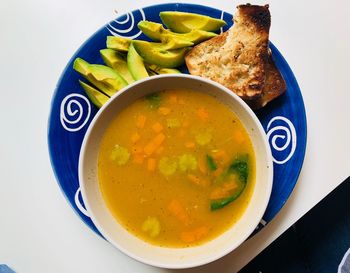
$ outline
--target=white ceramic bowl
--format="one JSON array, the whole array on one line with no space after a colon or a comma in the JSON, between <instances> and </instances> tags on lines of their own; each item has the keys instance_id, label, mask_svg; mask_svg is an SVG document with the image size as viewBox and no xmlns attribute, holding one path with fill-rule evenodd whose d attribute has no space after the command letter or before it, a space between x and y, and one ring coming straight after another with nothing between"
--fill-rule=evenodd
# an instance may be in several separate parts
<instances>
[{"instance_id":1,"label":"white ceramic bowl","mask_svg":"<svg viewBox=\"0 0 350 273\"><path fill-rule=\"evenodd\" d=\"M83 199L90 216L97 228L106 239L121 251L137 260L150 265L166 268L187 268L202 265L213 261L232 251L248 238L260 221L267 206L272 187L273 169L271 152L263 129L259 121L251 109L237 96L231 91L221 85L209 80L193 76L180 74L178 75L164 75L153 77L134 83L116 94L101 108L94 118L86 134L82 145L79 162L79 178ZM256 157L256 185L250 203L240 220L221 236L200 246L187 248L170 248L158 247L145 242L128 232L111 214L105 204L99 188L97 164L100 142L103 135L111 120L125 107L137 99L154 92L165 90L171 88L184 88L202 92L212 95L232 109L244 125L252 140Z\"/></svg>"}]
</instances>

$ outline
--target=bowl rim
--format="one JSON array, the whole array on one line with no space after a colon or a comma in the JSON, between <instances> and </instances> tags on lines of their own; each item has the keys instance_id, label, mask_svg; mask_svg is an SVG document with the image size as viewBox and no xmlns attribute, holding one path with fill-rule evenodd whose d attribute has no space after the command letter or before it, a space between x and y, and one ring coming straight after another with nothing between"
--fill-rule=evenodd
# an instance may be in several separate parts
<instances>
[{"instance_id":1,"label":"bowl rim","mask_svg":"<svg viewBox=\"0 0 350 273\"><path fill-rule=\"evenodd\" d=\"M236 94L223 85L209 79L198 76L186 74L163 74L141 79L125 87L112 96L98 111L91 122L84 136L79 155L78 174L78 178L83 201L91 219L91 220L105 239L121 252L134 259L145 264L161 268L174 269L180 269L191 268L207 264L219 259L238 248L244 241L246 241L256 228L261 220L266 209L271 195L273 182L273 159L271 149L265 132L259 120L253 110ZM87 197L84 180L84 176L83 159L85 158L87 142L97 122L104 111L115 100L124 93L138 86L150 81L156 81L165 78L186 78L212 85L221 91L227 94L237 101L240 105L249 115L260 134L264 136L262 140L266 152L267 166L267 186L266 190L267 196L264 200L264 202L259 210L259 216L254 223L249 228L247 232L229 248L214 255L204 261L194 261L185 263L177 264L176 263L166 264L164 262L152 260L151 261L137 255L123 247L112 239L110 237L101 224L96 218L91 208L89 200ZM206 245L209 241L200 245L199 247ZM156 245L148 244L151 246L157 247ZM164 88L161 90L165 90L168 88Z\"/></svg>"}]
</instances>

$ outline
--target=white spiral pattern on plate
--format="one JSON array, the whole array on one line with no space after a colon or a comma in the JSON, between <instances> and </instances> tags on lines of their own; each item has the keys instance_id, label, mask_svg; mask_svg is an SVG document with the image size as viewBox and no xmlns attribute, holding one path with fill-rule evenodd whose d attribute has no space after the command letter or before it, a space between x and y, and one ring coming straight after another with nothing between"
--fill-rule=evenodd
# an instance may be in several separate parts
<instances>
[{"instance_id":1,"label":"white spiral pattern on plate","mask_svg":"<svg viewBox=\"0 0 350 273\"><path fill-rule=\"evenodd\" d=\"M296 149L297 143L297 137L295 128L292 122L288 119L284 117L280 116L276 116L270 120L267 126L267 137L271 146L271 149L278 153L283 151L290 147L290 151L288 155L282 160L278 160L273 156L273 161L277 164L283 164L287 162L293 155ZM273 122L278 121L284 121L285 126L280 125L272 127ZM283 142L284 144L280 147L276 140L284 140Z\"/></svg>"},{"instance_id":2,"label":"white spiral pattern on plate","mask_svg":"<svg viewBox=\"0 0 350 273\"><path fill-rule=\"evenodd\" d=\"M67 131L74 132L78 131L85 126L89 119L91 112L91 106L89 100L84 96L77 93L73 93L68 95L62 100L60 110L60 120L62 125ZM75 105L78 109L73 110L73 105Z\"/></svg>"},{"instance_id":3,"label":"white spiral pattern on plate","mask_svg":"<svg viewBox=\"0 0 350 273\"><path fill-rule=\"evenodd\" d=\"M222 11L221 14L220 19L223 20L224 16L224 11ZM224 33L223 32L223 27L221 27L220 30L220 34Z\"/></svg>"},{"instance_id":4,"label":"white spiral pattern on plate","mask_svg":"<svg viewBox=\"0 0 350 273\"><path fill-rule=\"evenodd\" d=\"M349 248L344 255L342 259L340 264L339 264L337 273L345 273L349 272L350 268L350 248Z\"/></svg>"},{"instance_id":5,"label":"white spiral pattern on plate","mask_svg":"<svg viewBox=\"0 0 350 273\"><path fill-rule=\"evenodd\" d=\"M75 203L80 212L84 214L85 216L90 217L88 212L85 208L84 206L80 201L79 195L80 197L81 195L81 191L80 187L79 187L76 192L74 198Z\"/></svg>"},{"instance_id":6,"label":"white spiral pattern on plate","mask_svg":"<svg viewBox=\"0 0 350 273\"><path fill-rule=\"evenodd\" d=\"M110 23L109 23L107 28L112 35L126 38L130 39L134 39L141 35L142 31L141 30L137 33L133 35L128 35L128 33L132 31L134 29L135 25L135 19L134 14L130 12L126 14L126 18L123 20L113 20L119 25L123 25L130 24L130 26L129 27L125 29L121 29L114 26ZM142 20L146 20L145 12L141 9L139 9L140 15L141 13Z\"/></svg>"}]
</instances>

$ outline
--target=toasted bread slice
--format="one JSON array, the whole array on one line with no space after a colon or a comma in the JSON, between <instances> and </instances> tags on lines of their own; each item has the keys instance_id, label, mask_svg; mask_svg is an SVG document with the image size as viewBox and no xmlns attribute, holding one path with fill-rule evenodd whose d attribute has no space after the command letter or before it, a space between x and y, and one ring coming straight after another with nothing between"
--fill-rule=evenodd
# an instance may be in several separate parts
<instances>
[{"instance_id":1,"label":"toasted bread slice","mask_svg":"<svg viewBox=\"0 0 350 273\"><path fill-rule=\"evenodd\" d=\"M186 56L186 63L190 73L208 78L220 83L232 90L241 97L245 99L251 100L261 96L265 81L265 66L268 56L268 42L270 23L270 14L267 6L243 5L239 5L234 18L234 25L226 32L194 47Z\"/></svg>"},{"instance_id":2,"label":"toasted bread slice","mask_svg":"<svg viewBox=\"0 0 350 273\"><path fill-rule=\"evenodd\" d=\"M248 101L246 101L251 108L255 110L264 107L268 103L283 94L286 90L286 84L280 72L277 68L273 60L271 50L269 50L269 55L267 63L265 65L266 74L265 83L262 96L259 98Z\"/></svg>"},{"instance_id":3,"label":"toasted bread slice","mask_svg":"<svg viewBox=\"0 0 350 273\"><path fill-rule=\"evenodd\" d=\"M283 79L273 62L268 46L269 30L271 22L268 5L262 6L251 5L250 4L237 6L237 11L234 17L234 25L226 32L218 36L196 46L188 53L185 59L190 73L196 75L211 79L224 85L241 97L253 108L257 109L285 91L285 85ZM279 84L275 86L275 81L279 81Z\"/></svg>"}]
</instances>

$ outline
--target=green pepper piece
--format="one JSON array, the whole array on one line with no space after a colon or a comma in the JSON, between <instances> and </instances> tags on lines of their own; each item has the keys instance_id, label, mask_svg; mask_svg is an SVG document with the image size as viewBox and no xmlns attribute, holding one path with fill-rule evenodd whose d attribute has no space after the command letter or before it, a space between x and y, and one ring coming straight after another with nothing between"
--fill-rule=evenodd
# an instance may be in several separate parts
<instances>
[{"instance_id":1,"label":"green pepper piece","mask_svg":"<svg viewBox=\"0 0 350 273\"><path fill-rule=\"evenodd\" d=\"M149 107L152 109L158 109L160 105L161 101L161 97L159 93L153 93L149 95L148 95L145 97L146 99L149 103Z\"/></svg>"},{"instance_id":2,"label":"green pepper piece","mask_svg":"<svg viewBox=\"0 0 350 273\"><path fill-rule=\"evenodd\" d=\"M248 165L248 155L245 155L235 159L229 167L226 172L226 175L236 173L238 176L241 185L239 189L229 197L218 200L211 201L211 202L210 206L212 211L223 208L224 207L235 200L241 195L245 188L247 183L249 170Z\"/></svg>"},{"instance_id":3,"label":"green pepper piece","mask_svg":"<svg viewBox=\"0 0 350 273\"><path fill-rule=\"evenodd\" d=\"M236 173L238 176L241 182L245 183L247 182L249 170L248 169L248 155L244 155L237 158L235 159L229 167L228 172L231 173Z\"/></svg>"},{"instance_id":4,"label":"green pepper piece","mask_svg":"<svg viewBox=\"0 0 350 273\"><path fill-rule=\"evenodd\" d=\"M245 183L240 187L241 188L232 195L226 198L219 200L212 201L210 205L212 211L223 208L224 207L235 200L241 195L244 190L246 186L246 183Z\"/></svg>"},{"instance_id":5,"label":"green pepper piece","mask_svg":"<svg viewBox=\"0 0 350 273\"><path fill-rule=\"evenodd\" d=\"M207 164L208 166L211 171L215 171L217 168L217 166L212 156L208 155L206 156Z\"/></svg>"}]
</instances>

